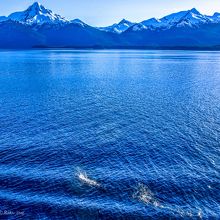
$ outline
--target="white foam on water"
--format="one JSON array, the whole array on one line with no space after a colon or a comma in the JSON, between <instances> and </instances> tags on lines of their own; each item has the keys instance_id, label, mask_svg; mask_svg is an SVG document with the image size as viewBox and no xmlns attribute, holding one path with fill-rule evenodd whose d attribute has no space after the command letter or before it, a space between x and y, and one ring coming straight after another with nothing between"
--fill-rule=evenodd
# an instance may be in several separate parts
<instances>
[{"instance_id":1,"label":"white foam on water","mask_svg":"<svg viewBox=\"0 0 220 220\"><path fill-rule=\"evenodd\" d=\"M199 210L198 215L198 216L201 220L203 217L202 210Z\"/></svg>"},{"instance_id":2,"label":"white foam on water","mask_svg":"<svg viewBox=\"0 0 220 220\"><path fill-rule=\"evenodd\" d=\"M90 178L89 178L85 172L79 171L77 174L78 177L80 181L84 183L85 184L89 185L90 186L100 187L102 185L95 180Z\"/></svg>"},{"instance_id":3,"label":"white foam on water","mask_svg":"<svg viewBox=\"0 0 220 220\"><path fill-rule=\"evenodd\" d=\"M176 207L174 207L167 205L162 205L160 201L156 198L154 194L146 185L140 184L139 183L137 192L133 195L133 198L137 199L141 202L148 205L152 205L152 206L160 208L169 210L174 213L178 213L181 217L188 217L192 218L194 215L194 217L198 214L192 212L191 210L184 210L180 208ZM201 212L199 212L198 215L199 218L202 218Z\"/></svg>"},{"instance_id":4,"label":"white foam on water","mask_svg":"<svg viewBox=\"0 0 220 220\"><path fill-rule=\"evenodd\" d=\"M133 197L138 199L140 201L146 204L148 204L152 205L156 207L159 207L163 208L163 207L160 203L155 197L151 190L146 186L142 184L139 184L138 189L138 190L134 195Z\"/></svg>"}]
</instances>

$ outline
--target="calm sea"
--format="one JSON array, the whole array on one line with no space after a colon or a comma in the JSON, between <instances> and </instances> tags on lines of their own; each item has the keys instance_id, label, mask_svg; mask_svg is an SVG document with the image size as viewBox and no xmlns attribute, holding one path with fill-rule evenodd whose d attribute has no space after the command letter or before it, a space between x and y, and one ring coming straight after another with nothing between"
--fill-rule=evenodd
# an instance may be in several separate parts
<instances>
[{"instance_id":1,"label":"calm sea","mask_svg":"<svg viewBox=\"0 0 220 220\"><path fill-rule=\"evenodd\" d=\"M161 219L165 218L182 219L220 219L220 52L176 51L136 51L118 50L100 51L84 50L80 51L68 50L35 50L31 51L0 51L0 219L107 219Z\"/></svg>"}]
</instances>

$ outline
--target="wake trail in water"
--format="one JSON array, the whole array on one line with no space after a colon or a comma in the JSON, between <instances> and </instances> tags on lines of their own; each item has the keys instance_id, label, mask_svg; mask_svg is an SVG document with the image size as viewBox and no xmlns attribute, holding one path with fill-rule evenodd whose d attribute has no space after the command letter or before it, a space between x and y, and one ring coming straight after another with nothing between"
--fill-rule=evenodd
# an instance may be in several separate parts
<instances>
[{"instance_id":1,"label":"wake trail in water","mask_svg":"<svg viewBox=\"0 0 220 220\"><path fill-rule=\"evenodd\" d=\"M157 199L153 192L151 191L149 187L143 184L139 184L137 188L137 191L133 194L133 198L136 199L137 199L141 202L147 205L151 205L157 208L164 209L171 211L173 213L178 213L179 216L184 217L191 217L189 218L196 217L202 219L203 214L201 209L198 207L194 210L184 210L178 207L172 206L168 205L170 204L164 205L160 204L163 203Z\"/></svg>"},{"instance_id":2,"label":"wake trail in water","mask_svg":"<svg viewBox=\"0 0 220 220\"><path fill-rule=\"evenodd\" d=\"M137 198L140 201L146 204L149 204L154 206L157 207L163 208L163 207L160 203L156 198L151 190L146 186L142 184L140 184L139 183L137 192L134 193L133 198Z\"/></svg>"}]
</instances>

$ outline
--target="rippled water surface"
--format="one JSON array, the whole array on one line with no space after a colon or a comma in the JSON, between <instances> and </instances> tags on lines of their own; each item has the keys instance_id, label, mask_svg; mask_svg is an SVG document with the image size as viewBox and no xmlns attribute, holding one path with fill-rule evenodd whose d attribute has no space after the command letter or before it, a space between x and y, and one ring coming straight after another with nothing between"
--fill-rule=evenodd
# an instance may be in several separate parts
<instances>
[{"instance_id":1,"label":"rippled water surface","mask_svg":"<svg viewBox=\"0 0 220 220\"><path fill-rule=\"evenodd\" d=\"M60 50L38 50L34 51L0 51L0 218L9 219L152 219L170 218L219 219L220 213L220 52L160 51L82 51Z\"/></svg>"}]
</instances>

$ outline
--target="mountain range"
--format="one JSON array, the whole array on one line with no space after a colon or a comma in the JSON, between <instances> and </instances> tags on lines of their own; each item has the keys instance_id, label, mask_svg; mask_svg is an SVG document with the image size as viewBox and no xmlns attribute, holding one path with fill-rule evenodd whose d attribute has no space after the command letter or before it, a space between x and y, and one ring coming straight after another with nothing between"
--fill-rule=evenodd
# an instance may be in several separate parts
<instances>
[{"instance_id":1,"label":"mountain range","mask_svg":"<svg viewBox=\"0 0 220 220\"><path fill-rule=\"evenodd\" d=\"M50 47L80 48L209 48L220 49L220 13L215 12L212 16L204 15L194 8L190 10L174 13L161 18L153 18L137 23L124 19L118 23L105 27L93 27L78 19L69 20L55 13L36 2L23 12L15 12L7 16L0 16L0 48L31 48L42 47L46 48Z\"/></svg>"}]
</instances>

